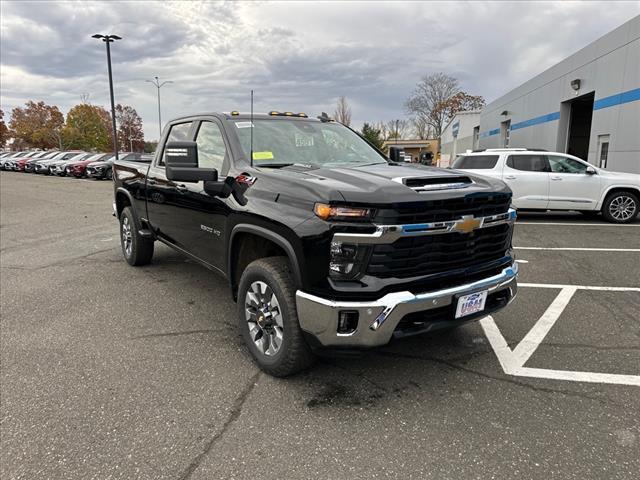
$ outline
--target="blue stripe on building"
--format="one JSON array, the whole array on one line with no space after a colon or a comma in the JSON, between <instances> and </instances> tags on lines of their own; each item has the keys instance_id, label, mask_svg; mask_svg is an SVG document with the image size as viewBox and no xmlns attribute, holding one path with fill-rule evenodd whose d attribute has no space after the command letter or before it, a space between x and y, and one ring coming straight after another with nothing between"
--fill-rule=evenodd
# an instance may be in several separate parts
<instances>
[{"instance_id":1,"label":"blue stripe on building","mask_svg":"<svg viewBox=\"0 0 640 480\"><path fill-rule=\"evenodd\" d=\"M640 88L638 88L617 94L594 101L593 111L640 100ZM556 121L560 119L560 112L555 112L530 119L511 125L511 130L515 130L528 127L533 126L552 121ZM500 128L480 133L480 138L484 138L495 135L500 134Z\"/></svg>"},{"instance_id":2,"label":"blue stripe on building","mask_svg":"<svg viewBox=\"0 0 640 480\"><path fill-rule=\"evenodd\" d=\"M640 88L638 88L600 99L594 102L593 110L597 110L609 107L631 102L640 100Z\"/></svg>"}]
</instances>

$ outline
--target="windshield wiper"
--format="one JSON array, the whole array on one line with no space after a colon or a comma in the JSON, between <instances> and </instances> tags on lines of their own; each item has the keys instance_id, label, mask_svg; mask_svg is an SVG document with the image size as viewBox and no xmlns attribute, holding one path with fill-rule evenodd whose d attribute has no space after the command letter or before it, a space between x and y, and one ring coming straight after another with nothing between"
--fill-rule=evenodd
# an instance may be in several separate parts
<instances>
[{"instance_id":1,"label":"windshield wiper","mask_svg":"<svg viewBox=\"0 0 640 480\"><path fill-rule=\"evenodd\" d=\"M312 167L314 166L310 165L295 163L267 163L269 164L258 165L259 168L281 168L291 166L297 166L307 168L314 168Z\"/></svg>"}]
</instances>

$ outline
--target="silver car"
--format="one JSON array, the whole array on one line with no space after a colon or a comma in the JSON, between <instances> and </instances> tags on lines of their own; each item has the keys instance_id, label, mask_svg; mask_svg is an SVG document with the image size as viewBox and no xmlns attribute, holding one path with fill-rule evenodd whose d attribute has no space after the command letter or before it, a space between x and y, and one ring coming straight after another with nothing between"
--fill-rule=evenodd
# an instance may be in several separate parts
<instances>
[{"instance_id":1,"label":"silver car","mask_svg":"<svg viewBox=\"0 0 640 480\"><path fill-rule=\"evenodd\" d=\"M73 151L69 152L61 152L61 154L51 159L35 162L35 173L50 175L50 166L55 163L59 161L71 160L73 158L87 155L86 152Z\"/></svg>"}]
</instances>

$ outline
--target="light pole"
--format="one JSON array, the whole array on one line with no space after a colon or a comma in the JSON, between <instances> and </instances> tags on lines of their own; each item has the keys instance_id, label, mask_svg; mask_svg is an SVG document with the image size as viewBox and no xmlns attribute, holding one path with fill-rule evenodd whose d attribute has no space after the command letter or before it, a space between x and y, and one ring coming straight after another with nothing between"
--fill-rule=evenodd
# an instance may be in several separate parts
<instances>
[{"instance_id":1,"label":"light pole","mask_svg":"<svg viewBox=\"0 0 640 480\"><path fill-rule=\"evenodd\" d=\"M110 43L121 39L121 37L114 35L93 34L91 38L101 39L106 45L108 69L110 96L112 120L113 138L114 151L116 160L118 159L118 143L116 125L115 107L113 87L112 71L110 51Z\"/></svg>"},{"instance_id":2,"label":"light pole","mask_svg":"<svg viewBox=\"0 0 640 480\"><path fill-rule=\"evenodd\" d=\"M166 84L175 82L171 81L165 81L160 83L158 76L154 76L154 80L145 80L146 82L151 83L157 88L158 113L159 131L159 137L158 142L160 140L162 133L161 112L160 93L160 88Z\"/></svg>"}]
</instances>

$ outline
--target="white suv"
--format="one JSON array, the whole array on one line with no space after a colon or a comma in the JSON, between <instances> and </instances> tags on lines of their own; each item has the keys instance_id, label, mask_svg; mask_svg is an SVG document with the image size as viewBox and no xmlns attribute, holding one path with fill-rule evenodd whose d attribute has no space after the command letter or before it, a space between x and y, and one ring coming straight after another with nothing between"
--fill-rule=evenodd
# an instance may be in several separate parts
<instances>
[{"instance_id":1,"label":"white suv","mask_svg":"<svg viewBox=\"0 0 640 480\"><path fill-rule=\"evenodd\" d=\"M576 157L567 154L537 150L512 148L508 149L489 149L460 154L451 165L454 169L501 179L507 183L513 192L512 204L516 209L527 210L576 210L588 215L594 215L601 212L608 221L618 223L628 223L634 220L640 210L640 175L607 171L596 167Z\"/></svg>"}]
</instances>

